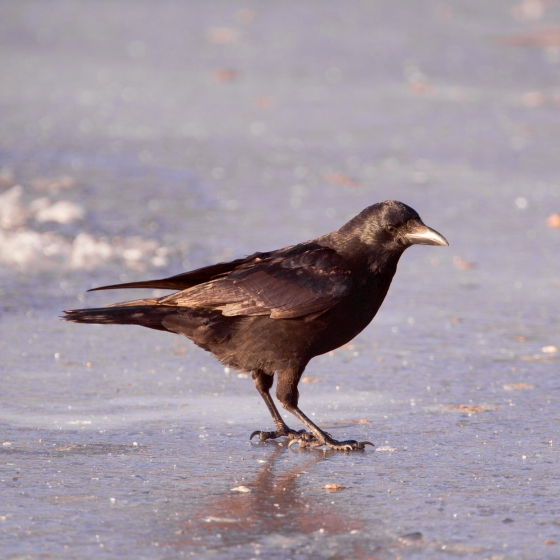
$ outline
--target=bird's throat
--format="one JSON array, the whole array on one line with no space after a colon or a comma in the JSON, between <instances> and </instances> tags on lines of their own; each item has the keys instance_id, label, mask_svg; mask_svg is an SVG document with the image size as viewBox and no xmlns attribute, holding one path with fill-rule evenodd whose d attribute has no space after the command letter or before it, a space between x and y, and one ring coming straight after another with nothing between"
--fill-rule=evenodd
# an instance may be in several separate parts
<instances>
[{"instance_id":1,"label":"bird's throat","mask_svg":"<svg viewBox=\"0 0 560 560\"><path fill-rule=\"evenodd\" d=\"M403 252L404 251L378 251L368 257L368 267L369 273L377 276L379 275L388 276L392 279L397 269L398 262Z\"/></svg>"}]
</instances>

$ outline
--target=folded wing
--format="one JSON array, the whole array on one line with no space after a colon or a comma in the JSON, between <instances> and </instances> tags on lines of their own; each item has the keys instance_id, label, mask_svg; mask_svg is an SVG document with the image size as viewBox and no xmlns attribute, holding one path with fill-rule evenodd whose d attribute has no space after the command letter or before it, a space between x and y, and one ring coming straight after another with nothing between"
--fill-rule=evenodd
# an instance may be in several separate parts
<instances>
[{"instance_id":1,"label":"folded wing","mask_svg":"<svg viewBox=\"0 0 560 560\"><path fill-rule=\"evenodd\" d=\"M316 316L328 310L347 295L352 285L350 270L341 256L332 249L313 244L296 246L283 251L268 254L262 253L240 264L228 274L160 299L158 304L195 308L209 308L221 310L224 316L268 315L276 319L294 318L312 314Z\"/></svg>"}]
</instances>

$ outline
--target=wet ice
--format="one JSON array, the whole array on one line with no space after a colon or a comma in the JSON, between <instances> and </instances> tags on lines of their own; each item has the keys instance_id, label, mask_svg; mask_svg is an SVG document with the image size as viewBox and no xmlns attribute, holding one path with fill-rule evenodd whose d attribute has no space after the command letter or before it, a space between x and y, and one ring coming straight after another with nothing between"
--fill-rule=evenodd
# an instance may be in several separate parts
<instances>
[{"instance_id":1,"label":"wet ice","mask_svg":"<svg viewBox=\"0 0 560 560\"><path fill-rule=\"evenodd\" d=\"M557 69L557 10L551 2L501 2L463 7L439 2L371 5L265 4L256 7L166 3L161 6L83 3L73 8L64 3L4 3L0 127L0 379L2 399L0 539L6 556L145 557L286 558L344 557L423 558L442 553L475 558L554 558L560 537L556 501L558 352L558 262L557 92L551 77ZM255 252L280 247L330 231L370 203L395 197L409 204L451 241L448 256L424 247L406 253L379 317L350 346L313 360L300 387L302 404L333 436L373 440L377 451L350 455L290 450L285 446L248 444L251 431L272 427L249 377L225 371L205 353L168 334L133 328L66 325L56 320L61 309L113 302L114 294L84 292L95 285L163 276ZM332 484L348 487L336 493L323 488Z\"/></svg>"}]
</instances>

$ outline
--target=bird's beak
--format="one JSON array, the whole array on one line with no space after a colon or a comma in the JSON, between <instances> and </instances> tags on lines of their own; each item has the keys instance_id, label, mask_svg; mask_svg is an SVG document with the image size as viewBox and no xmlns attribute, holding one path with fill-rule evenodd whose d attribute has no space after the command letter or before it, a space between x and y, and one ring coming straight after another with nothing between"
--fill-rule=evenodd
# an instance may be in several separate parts
<instances>
[{"instance_id":1,"label":"bird's beak","mask_svg":"<svg viewBox=\"0 0 560 560\"><path fill-rule=\"evenodd\" d=\"M404 240L409 244L435 245L442 246L448 246L449 244L445 238L436 231L426 226L418 220L414 220L409 223L409 228L404 236Z\"/></svg>"}]
</instances>

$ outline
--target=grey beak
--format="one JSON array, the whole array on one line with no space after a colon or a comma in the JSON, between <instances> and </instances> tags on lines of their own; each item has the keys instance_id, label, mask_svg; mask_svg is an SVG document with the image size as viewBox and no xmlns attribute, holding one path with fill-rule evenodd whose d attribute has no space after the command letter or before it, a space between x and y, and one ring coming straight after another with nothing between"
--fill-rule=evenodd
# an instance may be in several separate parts
<instances>
[{"instance_id":1,"label":"grey beak","mask_svg":"<svg viewBox=\"0 0 560 560\"><path fill-rule=\"evenodd\" d=\"M434 245L441 246L448 246L449 244L443 236L436 231L424 225L423 223L415 221L408 231L404 236L405 241L410 244Z\"/></svg>"}]
</instances>

